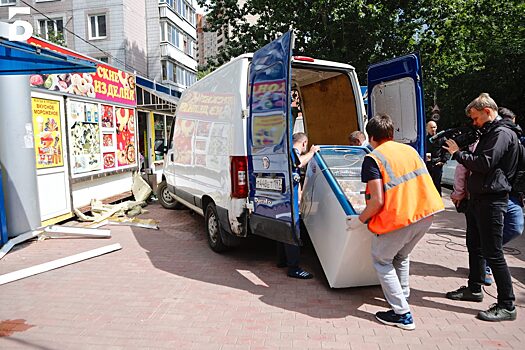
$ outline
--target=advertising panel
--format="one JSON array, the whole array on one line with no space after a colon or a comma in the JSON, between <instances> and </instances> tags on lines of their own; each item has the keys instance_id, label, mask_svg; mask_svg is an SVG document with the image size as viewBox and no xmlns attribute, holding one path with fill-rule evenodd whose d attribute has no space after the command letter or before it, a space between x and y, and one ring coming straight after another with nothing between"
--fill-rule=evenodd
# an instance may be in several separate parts
<instances>
[{"instance_id":1,"label":"advertising panel","mask_svg":"<svg viewBox=\"0 0 525 350\"><path fill-rule=\"evenodd\" d=\"M101 165L100 132L98 108L97 104L88 103L77 101L70 101L70 106L71 112L68 119L69 138L69 142L72 164L72 175L94 171L102 169Z\"/></svg>"},{"instance_id":2,"label":"advertising panel","mask_svg":"<svg viewBox=\"0 0 525 350\"><path fill-rule=\"evenodd\" d=\"M72 162L72 176L77 177L124 168L128 168L136 165L135 128L135 114L133 109L95 103L90 103L82 101L68 100L68 118L69 146Z\"/></svg>"},{"instance_id":3,"label":"advertising panel","mask_svg":"<svg viewBox=\"0 0 525 350\"><path fill-rule=\"evenodd\" d=\"M117 107L115 112L116 116L116 131L117 153L118 166L124 166L136 164L135 130L135 119L134 110L130 109Z\"/></svg>"},{"instance_id":4,"label":"advertising panel","mask_svg":"<svg viewBox=\"0 0 525 350\"><path fill-rule=\"evenodd\" d=\"M35 144L36 168L39 169L55 167L63 165L61 125L60 124L60 101L37 98L32 98L32 104L33 126Z\"/></svg>"},{"instance_id":5,"label":"advertising panel","mask_svg":"<svg viewBox=\"0 0 525 350\"><path fill-rule=\"evenodd\" d=\"M135 76L134 75L110 66L100 63L97 67L96 73L75 73L53 74L35 74L30 77L30 84L32 87L44 89L51 91L58 91L68 94L93 98L105 101L132 106L136 106ZM36 38L29 38L28 43L64 54L75 57L91 60L93 59Z\"/></svg>"}]
</instances>

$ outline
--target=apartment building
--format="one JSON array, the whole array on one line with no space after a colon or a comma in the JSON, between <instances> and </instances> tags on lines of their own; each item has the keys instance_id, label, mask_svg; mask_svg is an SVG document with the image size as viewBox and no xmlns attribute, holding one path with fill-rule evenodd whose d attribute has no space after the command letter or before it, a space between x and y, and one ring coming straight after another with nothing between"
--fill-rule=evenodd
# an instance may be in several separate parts
<instances>
[{"instance_id":1,"label":"apartment building","mask_svg":"<svg viewBox=\"0 0 525 350\"><path fill-rule=\"evenodd\" d=\"M30 16L21 16L17 18L26 20L32 24L36 35L55 42L57 38L63 38L63 44L72 50L100 60L118 68L123 69L167 86L177 97L188 86L196 81L197 65L197 44L195 0L23 0L32 7ZM7 20L9 6L28 6L19 0L0 0L0 18Z\"/></svg>"},{"instance_id":2,"label":"apartment building","mask_svg":"<svg viewBox=\"0 0 525 350\"><path fill-rule=\"evenodd\" d=\"M197 17L197 26L198 46L197 59L199 66L204 67L206 66L209 59L213 59L226 45L231 35L231 26L225 25L221 30L212 32L205 29L208 27L206 16L198 14ZM258 21L258 16L248 14L244 19L250 24L254 24ZM246 0L238 0L237 3L239 7L245 6Z\"/></svg>"},{"instance_id":3,"label":"apartment building","mask_svg":"<svg viewBox=\"0 0 525 350\"><path fill-rule=\"evenodd\" d=\"M149 56L148 67L149 77L162 82L179 91L192 84L196 81L197 73L197 34L196 27L197 21L195 9L195 0L188 1L184 0L168 0L150 1L146 0L146 13L148 32L148 52Z\"/></svg>"}]
</instances>

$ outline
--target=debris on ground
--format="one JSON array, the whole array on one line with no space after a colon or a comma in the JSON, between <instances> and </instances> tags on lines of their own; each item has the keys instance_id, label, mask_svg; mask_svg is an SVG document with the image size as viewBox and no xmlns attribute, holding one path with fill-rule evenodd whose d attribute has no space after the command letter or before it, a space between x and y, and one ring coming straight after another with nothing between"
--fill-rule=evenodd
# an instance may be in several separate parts
<instances>
[{"instance_id":1,"label":"debris on ground","mask_svg":"<svg viewBox=\"0 0 525 350\"><path fill-rule=\"evenodd\" d=\"M15 245L36 237L40 235L43 231L44 230L38 229L21 234L11 239L6 243L4 244L0 250L0 259L2 259Z\"/></svg>"},{"instance_id":2,"label":"debris on ground","mask_svg":"<svg viewBox=\"0 0 525 350\"><path fill-rule=\"evenodd\" d=\"M0 276L0 285L1 285L31 276L45 272L88 259L122 249L119 243L114 244L98 248L74 255L55 260L20 270L5 274Z\"/></svg>"},{"instance_id":3,"label":"debris on ground","mask_svg":"<svg viewBox=\"0 0 525 350\"><path fill-rule=\"evenodd\" d=\"M133 226L158 230L159 228L156 220L150 219L129 218L127 217L112 217L108 219L108 224L111 225L116 225Z\"/></svg>"},{"instance_id":4,"label":"debris on ground","mask_svg":"<svg viewBox=\"0 0 525 350\"><path fill-rule=\"evenodd\" d=\"M146 202L152 194L152 190L148 183L141 177L139 173L135 173L133 176L132 192L135 199L134 201L127 201L116 204L105 204L97 199L92 199L90 204L91 210L91 215L87 215L74 208L74 211L80 221L91 223L83 227L96 228L106 225L123 225L134 226L153 229L158 229L157 222L150 220L142 220L135 217L148 211L144 208L147 204Z\"/></svg>"},{"instance_id":5,"label":"debris on ground","mask_svg":"<svg viewBox=\"0 0 525 350\"><path fill-rule=\"evenodd\" d=\"M75 236L83 238L111 238L111 231L108 229L86 228L69 226L64 226L54 225L45 228L44 231L46 237L51 238L64 238L70 236Z\"/></svg>"},{"instance_id":6,"label":"debris on ground","mask_svg":"<svg viewBox=\"0 0 525 350\"><path fill-rule=\"evenodd\" d=\"M132 192L134 197L136 201L146 201L152 193L153 191L149 184L144 180L140 174L140 173L136 172L133 176Z\"/></svg>"},{"instance_id":7,"label":"debris on ground","mask_svg":"<svg viewBox=\"0 0 525 350\"><path fill-rule=\"evenodd\" d=\"M91 213L94 215L90 216L82 213L77 209L75 207L74 211L77 216L81 221L97 223L104 221L113 216L119 217L124 216L131 211L135 216L146 211L142 207L147 204L143 201L127 201L117 204L104 204L100 201L96 200L91 200Z\"/></svg>"}]
</instances>

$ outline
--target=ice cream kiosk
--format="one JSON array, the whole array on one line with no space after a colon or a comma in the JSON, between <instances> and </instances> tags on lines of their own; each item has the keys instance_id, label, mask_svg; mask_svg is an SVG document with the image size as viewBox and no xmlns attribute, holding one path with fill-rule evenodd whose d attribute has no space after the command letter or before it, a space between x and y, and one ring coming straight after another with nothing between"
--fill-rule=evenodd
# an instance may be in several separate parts
<instances>
[{"instance_id":1,"label":"ice cream kiosk","mask_svg":"<svg viewBox=\"0 0 525 350\"><path fill-rule=\"evenodd\" d=\"M61 221L73 215L73 208L87 207L92 199L104 200L119 199L130 195L132 184L132 172L138 168L135 130L136 116L135 75L97 61L96 73L33 74L30 79L33 114L33 128L35 144L35 155L40 202L41 220L45 224ZM27 41L31 44L53 50L71 56L94 60L41 39L32 37Z\"/></svg>"}]
</instances>

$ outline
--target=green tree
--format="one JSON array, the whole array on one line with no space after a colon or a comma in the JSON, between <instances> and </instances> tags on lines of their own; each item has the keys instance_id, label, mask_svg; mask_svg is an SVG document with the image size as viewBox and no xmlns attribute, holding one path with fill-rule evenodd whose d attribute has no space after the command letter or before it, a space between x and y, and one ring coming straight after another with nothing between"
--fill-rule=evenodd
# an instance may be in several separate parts
<instances>
[{"instance_id":1,"label":"green tree","mask_svg":"<svg viewBox=\"0 0 525 350\"><path fill-rule=\"evenodd\" d=\"M295 53L314 57L348 63L355 67L362 85L366 82L366 68L372 63L416 51L422 56L427 113L436 101L442 109L440 127L456 125L463 121L463 107L481 92L489 92L499 104L509 107L519 114L525 114L525 94L523 81L525 77L525 27L522 22L525 17L525 2L521 0L509 0L504 2L497 0L386 0L377 1L357 0L247 0L243 6L239 6L236 0L212 0L206 5L204 0L198 1L210 10L207 20L211 25L210 30L228 29L231 37L227 45L212 62L212 66L217 66L242 53L254 51L292 27L296 35ZM251 25L244 19L247 14L258 16L258 23Z\"/></svg>"}]
</instances>

